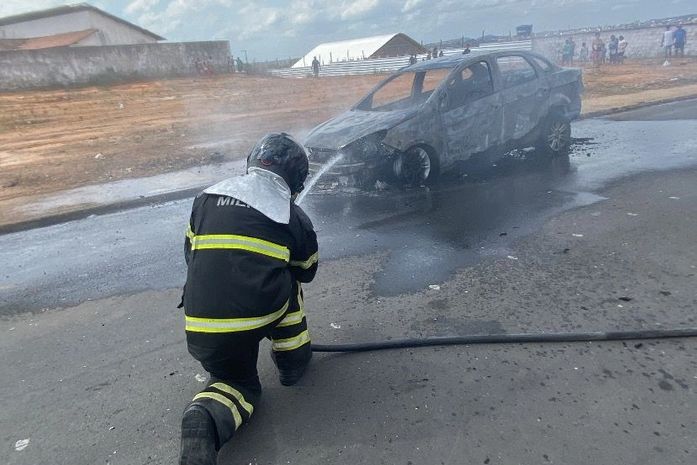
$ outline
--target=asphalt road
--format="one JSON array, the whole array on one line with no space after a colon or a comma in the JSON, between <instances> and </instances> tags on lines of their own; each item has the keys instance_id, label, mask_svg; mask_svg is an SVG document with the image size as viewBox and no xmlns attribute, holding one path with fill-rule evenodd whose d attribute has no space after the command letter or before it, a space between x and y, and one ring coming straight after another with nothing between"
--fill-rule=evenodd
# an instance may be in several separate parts
<instances>
[{"instance_id":1,"label":"asphalt road","mask_svg":"<svg viewBox=\"0 0 697 465\"><path fill-rule=\"evenodd\" d=\"M570 159L549 163L513 157L484 172L451 181L437 189L364 195L344 192L309 195L306 207L320 235L322 262L317 280L305 289L313 340L328 343L471 333L604 330L694 326L697 210L697 106L690 102L654 107L657 122L646 109L639 116L581 121L573 126L577 142ZM697 375L697 345L693 339L636 343L521 345L434 348L350 355L318 355L300 386L281 388L268 358L262 355L259 367L266 393L254 419L220 455L220 464L344 463L387 464L695 463L697 414L694 410ZM187 199L1 236L0 326L2 355L0 393L6 401L0 415L1 454L7 464L176 463L180 411L201 385L194 376L205 372L186 354L180 312L175 308L183 279L182 238L191 202ZM26 449L15 451L16 440L30 439Z\"/></svg>"}]
</instances>

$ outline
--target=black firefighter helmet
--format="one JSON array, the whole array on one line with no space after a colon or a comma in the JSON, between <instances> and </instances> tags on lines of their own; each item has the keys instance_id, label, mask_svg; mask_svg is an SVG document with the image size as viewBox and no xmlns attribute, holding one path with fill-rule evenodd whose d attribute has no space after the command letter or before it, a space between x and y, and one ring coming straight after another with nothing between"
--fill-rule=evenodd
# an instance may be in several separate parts
<instances>
[{"instance_id":1,"label":"black firefighter helmet","mask_svg":"<svg viewBox=\"0 0 697 465\"><path fill-rule=\"evenodd\" d=\"M247 168L256 167L276 173L284 179L288 185L293 195L302 191L309 171L308 157L304 148L287 133L270 133L260 139L251 151L247 159Z\"/></svg>"}]
</instances>

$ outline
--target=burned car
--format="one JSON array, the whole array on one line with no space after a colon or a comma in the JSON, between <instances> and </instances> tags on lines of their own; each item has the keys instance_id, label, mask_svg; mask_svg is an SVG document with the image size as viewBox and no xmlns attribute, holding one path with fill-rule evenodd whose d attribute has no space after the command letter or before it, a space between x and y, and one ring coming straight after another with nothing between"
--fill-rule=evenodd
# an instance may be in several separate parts
<instances>
[{"instance_id":1,"label":"burned car","mask_svg":"<svg viewBox=\"0 0 697 465\"><path fill-rule=\"evenodd\" d=\"M579 69L560 68L540 55L522 51L501 51L486 53L451 56L420 62L401 69L378 85L351 109L315 127L305 140L313 173L329 164L334 164L326 171L329 178L340 178L343 182L370 187L378 180L408 184L432 184L443 174L465 162L492 162L515 148L536 147L535 154L557 155L567 152L571 142L571 121L579 116L581 109L582 75Z\"/></svg>"}]
</instances>

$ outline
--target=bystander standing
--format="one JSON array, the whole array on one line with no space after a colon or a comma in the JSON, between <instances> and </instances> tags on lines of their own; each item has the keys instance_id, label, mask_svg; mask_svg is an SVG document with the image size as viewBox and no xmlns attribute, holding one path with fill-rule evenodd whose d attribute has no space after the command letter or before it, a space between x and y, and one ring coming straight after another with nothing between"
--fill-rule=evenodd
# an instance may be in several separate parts
<instances>
[{"instance_id":1,"label":"bystander standing","mask_svg":"<svg viewBox=\"0 0 697 465\"><path fill-rule=\"evenodd\" d=\"M320 68L320 63L317 58L316 56L314 57L313 58L312 65L313 75L315 78L318 77Z\"/></svg>"},{"instance_id":2,"label":"bystander standing","mask_svg":"<svg viewBox=\"0 0 697 465\"><path fill-rule=\"evenodd\" d=\"M623 64L624 62L626 50L628 46L628 43L622 34L619 36L618 49L618 63Z\"/></svg>"},{"instance_id":3,"label":"bystander standing","mask_svg":"<svg viewBox=\"0 0 697 465\"><path fill-rule=\"evenodd\" d=\"M674 42L675 56L684 57L684 50L686 43L686 38L687 34L685 30L680 24L674 32Z\"/></svg>"},{"instance_id":4,"label":"bystander standing","mask_svg":"<svg viewBox=\"0 0 697 465\"><path fill-rule=\"evenodd\" d=\"M587 63L588 62L589 52L588 48L585 42L582 42L581 47L579 51L579 61L583 64Z\"/></svg>"},{"instance_id":5,"label":"bystander standing","mask_svg":"<svg viewBox=\"0 0 697 465\"><path fill-rule=\"evenodd\" d=\"M671 26L667 26L663 34L661 44L664 50L664 56L665 60L663 64L665 66L670 66L670 59L672 56L672 49L675 41L674 34Z\"/></svg>"},{"instance_id":6,"label":"bystander standing","mask_svg":"<svg viewBox=\"0 0 697 465\"><path fill-rule=\"evenodd\" d=\"M612 34L608 43L609 59L610 64L618 64L618 59L617 54L618 56L619 41L617 37L613 34Z\"/></svg>"},{"instance_id":7,"label":"bystander standing","mask_svg":"<svg viewBox=\"0 0 697 465\"><path fill-rule=\"evenodd\" d=\"M591 58L594 66L599 66L604 60L605 46L603 41L600 37L600 33L597 31L591 45Z\"/></svg>"}]
</instances>

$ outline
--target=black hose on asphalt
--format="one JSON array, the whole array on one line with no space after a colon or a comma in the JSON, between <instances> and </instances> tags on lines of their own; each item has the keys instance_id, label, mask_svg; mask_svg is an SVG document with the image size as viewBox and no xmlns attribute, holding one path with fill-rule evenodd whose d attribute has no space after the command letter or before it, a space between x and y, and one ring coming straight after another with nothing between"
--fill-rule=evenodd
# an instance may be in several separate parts
<instances>
[{"instance_id":1,"label":"black hose on asphalt","mask_svg":"<svg viewBox=\"0 0 697 465\"><path fill-rule=\"evenodd\" d=\"M433 337L413 339L400 339L376 342L337 344L311 344L312 352L360 352L380 350L434 346L457 345L515 343L553 343L576 342L611 341L697 337L697 328L686 328L684 329L667 329L597 332L561 333L533 333L455 336L449 337Z\"/></svg>"}]
</instances>

